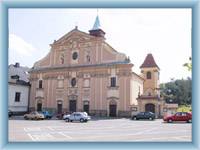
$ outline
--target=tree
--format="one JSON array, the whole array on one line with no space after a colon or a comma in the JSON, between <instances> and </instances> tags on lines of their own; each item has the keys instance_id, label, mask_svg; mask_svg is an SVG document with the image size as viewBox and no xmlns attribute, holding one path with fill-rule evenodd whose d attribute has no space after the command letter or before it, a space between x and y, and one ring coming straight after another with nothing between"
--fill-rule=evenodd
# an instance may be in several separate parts
<instances>
[{"instance_id":1,"label":"tree","mask_svg":"<svg viewBox=\"0 0 200 150\"><path fill-rule=\"evenodd\" d=\"M181 79L183 80L172 80L171 82L165 83L160 85L161 91L161 95L167 103L178 103L180 105L190 105L192 101L192 81L189 77L187 80Z\"/></svg>"}]
</instances>

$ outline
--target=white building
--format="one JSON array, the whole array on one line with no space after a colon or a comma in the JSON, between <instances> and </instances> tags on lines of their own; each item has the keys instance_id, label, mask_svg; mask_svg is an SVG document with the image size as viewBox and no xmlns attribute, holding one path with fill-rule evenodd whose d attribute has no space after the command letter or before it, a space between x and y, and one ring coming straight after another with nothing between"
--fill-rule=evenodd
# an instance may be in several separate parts
<instances>
[{"instance_id":1,"label":"white building","mask_svg":"<svg viewBox=\"0 0 200 150\"><path fill-rule=\"evenodd\" d=\"M9 100L8 105L8 109L17 114L26 112L28 111L29 101L29 92L30 88L28 72L27 73L28 69L27 67L21 67L19 63L14 64L16 65L9 65L8 70L8 93Z\"/></svg>"}]
</instances>

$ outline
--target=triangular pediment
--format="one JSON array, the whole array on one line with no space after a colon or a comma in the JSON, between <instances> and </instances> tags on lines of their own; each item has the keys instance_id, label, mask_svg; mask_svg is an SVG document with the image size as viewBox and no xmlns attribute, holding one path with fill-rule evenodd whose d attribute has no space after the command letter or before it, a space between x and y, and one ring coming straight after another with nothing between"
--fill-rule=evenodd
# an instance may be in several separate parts
<instances>
[{"instance_id":1,"label":"triangular pediment","mask_svg":"<svg viewBox=\"0 0 200 150\"><path fill-rule=\"evenodd\" d=\"M73 42L74 41L79 42L77 43L81 42L85 42L90 41L90 40L96 38L88 34L77 29L75 29L71 31L66 34L55 42L54 44L65 44L69 43L68 44Z\"/></svg>"}]
</instances>

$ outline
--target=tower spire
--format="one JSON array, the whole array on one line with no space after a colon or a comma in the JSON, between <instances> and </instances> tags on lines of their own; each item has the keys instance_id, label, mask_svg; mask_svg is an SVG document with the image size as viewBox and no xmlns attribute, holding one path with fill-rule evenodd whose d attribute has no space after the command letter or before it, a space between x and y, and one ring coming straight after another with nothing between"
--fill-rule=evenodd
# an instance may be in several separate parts
<instances>
[{"instance_id":1,"label":"tower spire","mask_svg":"<svg viewBox=\"0 0 200 150\"><path fill-rule=\"evenodd\" d=\"M140 67L141 68L146 68L157 67L159 69L158 65L156 63L152 54L150 52L146 57L143 63Z\"/></svg>"},{"instance_id":2,"label":"tower spire","mask_svg":"<svg viewBox=\"0 0 200 150\"><path fill-rule=\"evenodd\" d=\"M97 30L101 28L101 27L98 15L97 14L94 25L93 26L92 30Z\"/></svg>"},{"instance_id":3,"label":"tower spire","mask_svg":"<svg viewBox=\"0 0 200 150\"><path fill-rule=\"evenodd\" d=\"M99 18L98 13L98 9L97 11L97 15L93 26L91 30L89 30L90 35L98 37L104 37L105 36L105 32L103 31L101 27Z\"/></svg>"}]
</instances>

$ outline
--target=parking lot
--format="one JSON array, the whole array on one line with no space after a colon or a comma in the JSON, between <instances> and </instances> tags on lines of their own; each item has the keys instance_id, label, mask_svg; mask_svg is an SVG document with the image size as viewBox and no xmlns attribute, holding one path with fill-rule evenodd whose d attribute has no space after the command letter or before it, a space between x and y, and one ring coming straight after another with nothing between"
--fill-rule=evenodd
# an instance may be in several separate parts
<instances>
[{"instance_id":1,"label":"parking lot","mask_svg":"<svg viewBox=\"0 0 200 150\"><path fill-rule=\"evenodd\" d=\"M102 141L162 141L167 141L165 142L172 141L177 141L190 142L192 139L191 133L192 131L192 123L165 123L160 119L153 121L135 121L128 119L124 118L116 119L100 118L102 119L93 119L86 123L72 122L69 123L62 120L49 120L35 121L19 119L9 119L9 142L16 141L36 141L34 142L43 141Z\"/></svg>"}]
</instances>

